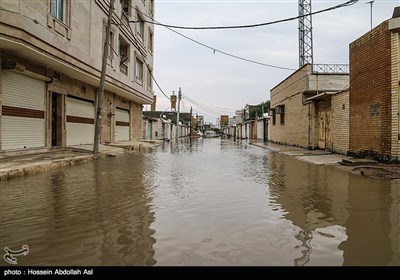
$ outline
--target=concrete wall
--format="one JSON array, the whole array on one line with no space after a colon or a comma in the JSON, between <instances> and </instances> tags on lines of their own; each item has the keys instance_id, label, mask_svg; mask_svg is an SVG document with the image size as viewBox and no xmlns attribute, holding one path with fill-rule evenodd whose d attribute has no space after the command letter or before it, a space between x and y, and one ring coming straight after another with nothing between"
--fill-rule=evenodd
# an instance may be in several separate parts
<instances>
[{"instance_id":1,"label":"concrete wall","mask_svg":"<svg viewBox=\"0 0 400 280\"><path fill-rule=\"evenodd\" d=\"M312 73L314 74L307 76L308 84L307 89L304 91L311 91L320 92L329 91L327 92L334 91L343 90L347 88L348 88L348 82L349 84L348 75L346 74L340 74L318 73Z\"/></svg>"},{"instance_id":2,"label":"concrete wall","mask_svg":"<svg viewBox=\"0 0 400 280\"><path fill-rule=\"evenodd\" d=\"M106 143L110 142L110 143L114 142L115 134L115 96L113 93L109 92L105 92L102 109L101 128L101 135L100 139L101 143Z\"/></svg>"},{"instance_id":3,"label":"concrete wall","mask_svg":"<svg viewBox=\"0 0 400 280\"><path fill-rule=\"evenodd\" d=\"M345 91L332 96L331 101L331 124L332 150L334 152L342 154L346 154L349 150L349 132L350 120L349 111L350 113L349 104L349 91Z\"/></svg>"},{"instance_id":4,"label":"concrete wall","mask_svg":"<svg viewBox=\"0 0 400 280\"><path fill-rule=\"evenodd\" d=\"M360 153L381 156L390 156L391 152L392 122L392 110L391 105L392 101L391 90L391 35L388 29L388 21L385 21L372 30L350 44L350 151L354 153Z\"/></svg>"},{"instance_id":5,"label":"concrete wall","mask_svg":"<svg viewBox=\"0 0 400 280\"><path fill-rule=\"evenodd\" d=\"M392 157L400 158L400 120L399 116L400 94L400 67L399 63L400 59L400 34L398 30L400 26L400 18L390 20L390 23L394 20L396 20L396 24L391 24L394 27L397 28L397 32L392 32L391 35L391 95L392 119L391 148L391 153Z\"/></svg>"},{"instance_id":6,"label":"concrete wall","mask_svg":"<svg viewBox=\"0 0 400 280\"><path fill-rule=\"evenodd\" d=\"M130 115L131 119L130 124L130 139L133 140L140 140L142 137L142 105L136 104L132 102L130 104Z\"/></svg>"},{"instance_id":7,"label":"concrete wall","mask_svg":"<svg viewBox=\"0 0 400 280\"><path fill-rule=\"evenodd\" d=\"M264 134L264 123L263 119L261 119L256 121L257 131L256 136L257 134L257 140L263 140Z\"/></svg>"}]
</instances>

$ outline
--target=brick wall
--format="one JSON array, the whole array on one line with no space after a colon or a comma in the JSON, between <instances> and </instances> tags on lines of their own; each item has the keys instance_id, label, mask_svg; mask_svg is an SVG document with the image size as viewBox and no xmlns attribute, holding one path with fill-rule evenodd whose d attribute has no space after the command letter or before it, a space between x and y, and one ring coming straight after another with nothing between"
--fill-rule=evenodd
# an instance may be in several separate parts
<instances>
[{"instance_id":1,"label":"brick wall","mask_svg":"<svg viewBox=\"0 0 400 280\"><path fill-rule=\"evenodd\" d=\"M364 153L383 156L390 156L391 150L391 125L392 121L391 110L390 78L391 72L391 52L390 47L391 35L388 29L388 22L386 21L350 44L350 151L354 153Z\"/></svg>"},{"instance_id":2,"label":"brick wall","mask_svg":"<svg viewBox=\"0 0 400 280\"><path fill-rule=\"evenodd\" d=\"M307 76L311 71L311 67L308 64L301 69L297 71L271 90L271 108L274 108L280 105L285 105L285 123L281 124L281 114L276 114L276 122L274 126L271 120L270 129L270 141L277 143L298 146L306 148L309 146L308 140L309 120L309 107L302 104L302 93L308 86Z\"/></svg>"},{"instance_id":3,"label":"brick wall","mask_svg":"<svg viewBox=\"0 0 400 280\"><path fill-rule=\"evenodd\" d=\"M349 150L349 121L350 117L349 102L349 91L345 91L338 94L332 96L331 103L331 128L332 146L333 152L342 154L346 154Z\"/></svg>"}]
</instances>

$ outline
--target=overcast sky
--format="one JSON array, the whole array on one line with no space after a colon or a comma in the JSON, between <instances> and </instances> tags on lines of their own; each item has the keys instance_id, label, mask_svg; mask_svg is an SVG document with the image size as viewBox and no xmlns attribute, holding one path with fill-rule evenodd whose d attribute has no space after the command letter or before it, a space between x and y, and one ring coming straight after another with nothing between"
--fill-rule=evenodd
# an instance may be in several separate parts
<instances>
[{"instance_id":1,"label":"overcast sky","mask_svg":"<svg viewBox=\"0 0 400 280\"><path fill-rule=\"evenodd\" d=\"M241 109L247 104L258 104L270 98L269 91L294 71L276 69L249 63L225 56L190 41L161 26L155 26L155 44L154 75L163 90L169 96L181 86L183 94L197 103L216 108L205 109L204 105L193 104L184 98L181 111L189 111L192 105L194 114L204 115L207 122L215 123L219 116L226 113L233 117L235 109ZM298 15L298 0L230 1L215 0L207 1L179 1L155 0L155 19L163 23L184 26L218 26L241 25L273 21ZM297 69L299 65L298 38L298 20L256 28L221 30L176 30L179 32L209 46L238 56L268 64ZM370 5L364 0L352 6L312 16L313 26L314 64L348 64L348 47L351 42L370 30ZM395 7L400 5L400 0L376 0L373 4L373 27L391 17ZM316 11L343 3L348 0L336 1L330 0L320 1L314 0L312 4L312 10ZM170 109L170 103L154 84L154 89L158 99L157 110Z\"/></svg>"}]
</instances>

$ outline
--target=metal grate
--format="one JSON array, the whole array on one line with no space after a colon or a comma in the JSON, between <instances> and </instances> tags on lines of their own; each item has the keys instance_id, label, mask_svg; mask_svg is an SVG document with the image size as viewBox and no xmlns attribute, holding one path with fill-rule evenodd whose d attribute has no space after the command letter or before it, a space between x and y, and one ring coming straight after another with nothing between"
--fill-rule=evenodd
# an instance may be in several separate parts
<instances>
[{"instance_id":1,"label":"metal grate","mask_svg":"<svg viewBox=\"0 0 400 280\"><path fill-rule=\"evenodd\" d=\"M347 64L313 64L313 73L321 73L342 74L349 74L349 65Z\"/></svg>"}]
</instances>

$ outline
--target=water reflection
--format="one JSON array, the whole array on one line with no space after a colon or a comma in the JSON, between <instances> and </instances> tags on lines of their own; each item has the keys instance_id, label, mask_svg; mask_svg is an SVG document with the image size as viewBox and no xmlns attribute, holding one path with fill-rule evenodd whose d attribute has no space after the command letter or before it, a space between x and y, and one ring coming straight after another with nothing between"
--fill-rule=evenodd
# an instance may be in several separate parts
<instances>
[{"instance_id":1,"label":"water reflection","mask_svg":"<svg viewBox=\"0 0 400 280\"><path fill-rule=\"evenodd\" d=\"M399 217L400 213L399 204L399 184L393 181L384 183L381 181L371 180L366 184L365 179L357 176L350 176L348 208L349 216L345 224L347 231L348 239L339 246L344 252L344 265L399 265L399 247L400 241L399 237L400 231Z\"/></svg>"},{"instance_id":2,"label":"water reflection","mask_svg":"<svg viewBox=\"0 0 400 280\"><path fill-rule=\"evenodd\" d=\"M135 155L128 157L103 159L86 165L1 182L1 220L0 247L19 247L23 244L28 244L30 249L29 255L17 261L22 265L155 265L153 244L155 243L154 232L150 227L154 219L154 213L150 211L151 200L148 194L151 177L152 166L144 161L144 155Z\"/></svg>"},{"instance_id":3,"label":"water reflection","mask_svg":"<svg viewBox=\"0 0 400 280\"><path fill-rule=\"evenodd\" d=\"M399 182L374 180L344 172L337 168L312 165L283 155L274 153L270 155L269 174L269 183L271 199L271 206L278 207L284 212L283 216L293 222L299 229L295 237L301 243L295 247L300 250L300 256L294 259L294 265L399 265L400 228L399 219L400 215L399 204Z\"/></svg>"}]
</instances>

